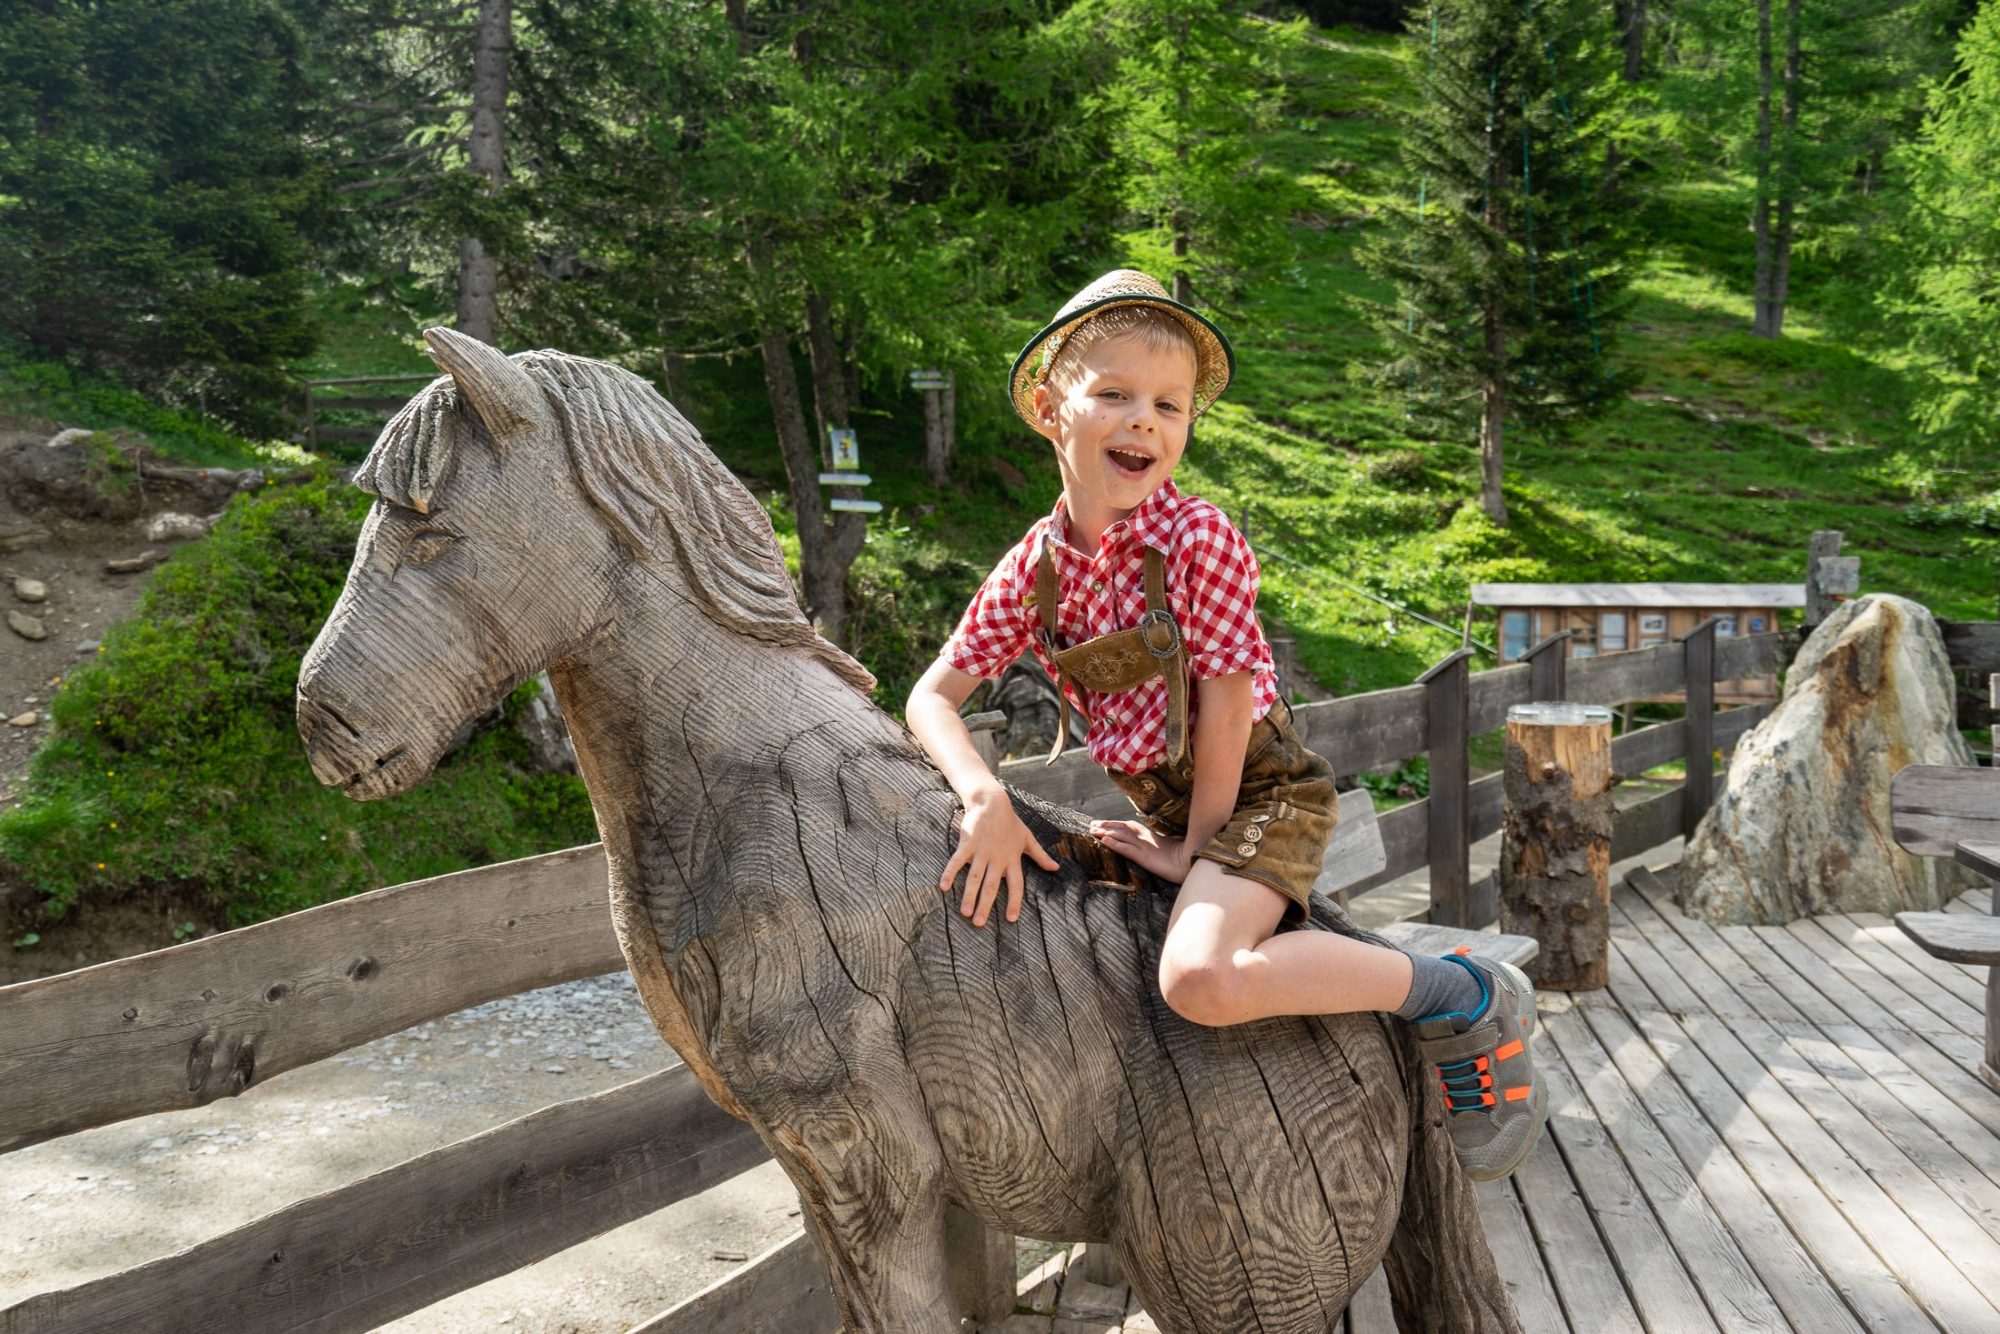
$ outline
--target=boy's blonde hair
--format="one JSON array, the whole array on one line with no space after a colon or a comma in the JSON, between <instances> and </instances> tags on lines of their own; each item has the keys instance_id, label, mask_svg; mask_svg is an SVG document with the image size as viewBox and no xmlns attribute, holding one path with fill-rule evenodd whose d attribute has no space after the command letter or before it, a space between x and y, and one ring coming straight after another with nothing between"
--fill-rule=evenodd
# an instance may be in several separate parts
<instances>
[{"instance_id":1,"label":"boy's blonde hair","mask_svg":"<svg viewBox=\"0 0 2000 1334\"><path fill-rule=\"evenodd\" d=\"M1081 322L1064 336L1043 377L1043 381L1053 388L1067 387L1081 371L1081 353L1096 344L1121 338L1137 338L1149 352L1179 351L1186 354L1192 364L1199 366L1199 354L1193 337L1179 320L1157 308L1134 305L1114 307Z\"/></svg>"}]
</instances>

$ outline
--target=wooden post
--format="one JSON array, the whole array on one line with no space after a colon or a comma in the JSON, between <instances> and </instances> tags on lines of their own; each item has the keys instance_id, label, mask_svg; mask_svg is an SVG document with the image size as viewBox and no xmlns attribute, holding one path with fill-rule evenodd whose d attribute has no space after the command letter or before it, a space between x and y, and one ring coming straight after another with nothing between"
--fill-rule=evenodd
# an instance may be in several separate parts
<instances>
[{"instance_id":1,"label":"wooden post","mask_svg":"<svg viewBox=\"0 0 2000 1334\"><path fill-rule=\"evenodd\" d=\"M955 1205L946 1206L944 1238L948 1280L958 1313L984 1325L996 1325L1013 1314L1017 1300L1016 1281L1015 1240L1012 1236L989 1227L983 1221Z\"/></svg>"},{"instance_id":2,"label":"wooden post","mask_svg":"<svg viewBox=\"0 0 2000 1334\"><path fill-rule=\"evenodd\" d=\"M1686 770L1682 807L1682 836L1691 838L1701 818L1711 805L1713 792L1714 638L1718 618L1710 617L1683 637L1686 676L1684 733Z\"/></svg>"},{"instance_id":3,"label":"wooden post","mask_svg":"<svg viewBox=\"0 0 2000 1334\"><path fill-rule=\"evenodd\" d=\"M1820 558L1838 556L1844 533L1838 530L1821 530L1814 533L1810 542L1805 580L1806 600L1805 627L1808 633L1822 622L1834 609L1835 599L1823 586L1819 566Z\"/></svg>"},{"instance_id":4,"label":"wooden post","mask_svg":"<svg viewBox=\"0 0 2000 1334\"><path fill-rule=\"evenodd\" d=\"M942 487L946 483L955 430L955 377L948 371L933 368L911 371L909 384L923 394L925 422L924 436L926 469L932 484Z\"/></svg>"},{"instance_id":5,"label":"wooden post","mask_svg":"<svg viewBox=\"0 0 2000 1334\"><path fill-rule=\"evenodd\" d=\"M1474 927L1469 897L1468 759L1467 754L1469 647L1452 652L1417 679L1426 689L1427 737L1429 776L1427 855L1431 894L1430 921L1435 924L1465 928Z\"/></svg>"},{"instance_id":6,"label":"wooden post","mask_svg":"<svg viewBox=\"0 0 2000 1334\"><path fill-rule=\"evenodd\" d=\"M1564 629L1544 638L1526 652L1521 660L1531 663L1531 695L1534 700L1542 702L1559 702L1566 698L1566 681L1567 641L1575 635L1574 629Z\"/></svg>"},{"instance_id":7,"label":"wooden post","mask_svg":"<svg viewBox=\"0 0 2000 1334\"><path fill-rule=\"evenodd\" d=\"M923 392L925 457L926 470L932 484L940 487L945 484L947 473L946 447L943 432L941 397L940 391L926 388Z\"/></svg>"},{"instance_id":8,"label":"wooden post","mask_svg":"<svg viewBox=\"0 0 2000 1334\"><path fill-rule=\"evenodd\" d=\"M997 769L999 759L998 755L997 736L1006 728L1007 716L1004 711L995 709L966 716L963 720L972 739L975 749L989 768Z\"/></svg>"},{"instance_id":9,"label":"wooden post","mask_svg":"<svg viewBox=\"0 0 2000 1334\"><path fill-rule=\"evenodd\" d=\"M955 451L955 373L947 370L944 377L944 388L940 391L941 411L941 434L944 471L948 473L952 456Z\"/></svg>"},{"instance_id":10,"label":"wooden post","mask_svg":"<svg viewBox=\"0 0 2000 1334\"><path fill-rule=\"evenodd\" d=\"M1614 819L1610 708L1602 706L1538 702L1510 707L1507 719L1500 922L1502 932L1534 936L1541 948L1527 971L1538 986L1570 991L1601 989L1608 983L1609 869Z\"/></svg>"}]
</instances>

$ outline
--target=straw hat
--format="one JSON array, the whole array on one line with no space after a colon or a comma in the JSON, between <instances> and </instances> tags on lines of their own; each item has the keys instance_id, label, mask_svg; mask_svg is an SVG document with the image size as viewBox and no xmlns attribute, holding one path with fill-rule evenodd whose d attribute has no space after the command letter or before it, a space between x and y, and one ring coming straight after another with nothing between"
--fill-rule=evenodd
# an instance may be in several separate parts
<instances>
[{"instance_id":1,"label":"straw hat","mask_svg":"<svg viewBox=\"0 0 2000 1334\"><path fill-rule=\"evenodd\" d=\"M1224 391L1233 376L1234 360L1230 344L1217 327L1193 309L1174 300L1159 282L1141 271L1122 269L1109 272L1083 288L1062 307L1055 319L1030 338L1014 362L1010 374L1010 392L1018 412L1030 425L1034 425L1033 391L1042 380L1067 336L1080 324L1107 310L1128 306L1149 306L1163 311L1178 320L1189 333L1196 351L1196 378L1192 416L1202 415Z\"/></svg>"}]
</instances>

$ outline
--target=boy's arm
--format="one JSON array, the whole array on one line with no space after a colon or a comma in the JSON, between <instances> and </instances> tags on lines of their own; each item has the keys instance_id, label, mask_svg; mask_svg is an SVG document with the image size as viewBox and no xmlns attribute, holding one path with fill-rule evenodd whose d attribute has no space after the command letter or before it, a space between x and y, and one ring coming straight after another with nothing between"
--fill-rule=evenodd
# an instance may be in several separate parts
<instances>
[{"instance_id":1,"label":"boy's arm","mask_svg":"<svg viewBox=\"0 0 2000 1334\"><path fill-rule=\"evenodd\" d=\"M907 725L965 806L970 807L977 798L1002 791L997 778L978 753L959 711L981 679L952 667L944 657L937 658L912 690L904 708Z\"/></svg>"},{"instance_id":2,"label":"boy's arm","mask_svg":"<svg viewBox=\"0 0 2000 1334\"><path fill-rule=\"evenodd\" d=\"M1171 881L1182 882L1191 868L1193 855L1224 827L1235 809L1252 722L1253 674L1244 670L1198 681L1199 708L1193 738L1194 769L1186 836L1179 838L1165 837L1146 824L1120 820L1093 821L1092 835L1126 857Z\"/></svg>"},{"instance_id":3,"label":"boy's arm","mask_svg":"<svg viewBox=\"0 0 2000 1334\"><path fill-rule=\"evenodd\" d=\"M1044 870L1055 871L1059 867L1020 820L999 781L979 755L958 711L980 680L939 657L913 688L904 709L907 725L965 806L959 841L939 880L940 891L948 890L962 867L967 872L959 912L982 927L1003 886L1007 890L1006 921L1017 921L1026 877L1020 858L1030 855Z\"/></svg>"},{"instance_id":4,"label":"boy's arm","mask_svg":"<svg viewBox=\"0 0 2000 1334\"><path fill-rule=\"evenodd\" d=\"M1235 809L1252 721L1253 673L1242 670L1196 682L1199 704L1193 735L1194 772L1185 848L1189 854L1205 845L1227 822Z\"/></svg>"}]
</instances>

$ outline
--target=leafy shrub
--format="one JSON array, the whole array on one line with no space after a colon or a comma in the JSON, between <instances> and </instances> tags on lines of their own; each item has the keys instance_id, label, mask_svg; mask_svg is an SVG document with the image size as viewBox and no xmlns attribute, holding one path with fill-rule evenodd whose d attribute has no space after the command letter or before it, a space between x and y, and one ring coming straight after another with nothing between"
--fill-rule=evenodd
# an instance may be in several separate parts
<instances>
[{"instance_id":1,"label":"leafy shrub","mask_svg":"<svg viewBox=\"0 0 2000 1334\"><path fill-rule=\"evenodd\" d=\"M2000 490L1983 496L1961 501L1936 503L1916 502L1905 507L1905 516L1912 526L1924 529L1967 527L2000 534Z\"/></svg>"},{"instance_id":2,"label":"leafy shrub","mask_svg":"<svg viewBox=\"0 0 2000 1334\"><path fill-rule=\"evenodd\" d=\"M849 573L848 650L878 676L877 705L899 716L910 689L933 661L987 571L946 546L918 538L893 518L872 534Z\"/></svg>"},{"instance_id":3,"label":"leafy shrub","mask_svg":"<svg viewBox=\"0 0 2000 1334\"><path fill-rule=\"evenodd\" d=\"M1420 451L1405 448L1390 450L1370 458L1365 469L1367 478L1375 484L1398 488L1412 488L1422 486L1428 477L1428 462Z\"/></svg>"},{"instance_id":4,"label":"leafy shrub","mask_svg":"<svg viewBox=\"0 0 2000 1334\"><path fill-rule=\"evenodd\" d=\"M525 744L511 728L485 728L419 788L390 800L360 804L321 786L311 773L293 719L299 664L341 588L368 498L320 470L303 481L235 499L206 541L184 547L158 569L135 617L110 630L98 655L63 680L51 706L53 733L35 758L19 809L0 816L0 857L42 894L52 916L93 898L170 885L193 889L233 924L249 922L376 887L590 841L596 834L586 795L575 777L530 775ZM525 707L532 684L506 705L510 715Z\"/></svg>"},{"instance_id":5,"label":"leafy shrub","mask_svg":"<svg viewBox=\"0 0 2000 1334\"><path fill-rule=\"evenodd\" d=\"M1356 776L1357 783L1368 790L1377 800L1393 800L1399 802L1423 798L1429 796L1428 759L1424 755L1407 760L1391 774L1364 772Z\"/></svg>"}]
</instances>

